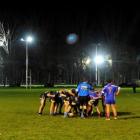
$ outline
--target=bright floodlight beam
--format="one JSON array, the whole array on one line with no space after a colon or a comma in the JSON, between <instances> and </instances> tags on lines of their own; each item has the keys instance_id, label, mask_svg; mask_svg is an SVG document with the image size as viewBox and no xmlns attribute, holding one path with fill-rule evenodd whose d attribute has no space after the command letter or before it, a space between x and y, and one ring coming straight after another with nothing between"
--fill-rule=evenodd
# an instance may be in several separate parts
<instances>
[{"instance_id":1,"label":"bright floodlight beam","mask_svg":"<svg viewBox=\"0 0 140 140\"><path fill-rule=\"evenodd\" d=\"M30 36L29 35L26 39L27 42L32 42L33 40L34 39Z\"/></svg>"},{"instance_id":2,"label":"bright floodlight beam","mask_svg":"<svg viewBox=\"0 0 140 140\"><path fill-rule=\"evenodd\" d=\"M94 60L96 64L101 64L105 61L104 60L103 56L99 55L97 56L96 56Z\"/></svg>"},{"instance_id":3,"label":"bright floodlight beam","mask_svg":"<svg viewBox=\"0 0 140 140\"><path fill-rule=\"evenodd\" d=\"M98 86L100 82L99 83L100 79L98 68L98 65L103 63L104 61L104 60L103 56L99 55L96 55L95 59L94 59L96 66L96 82Z\"/></svg>"},{"instance_id":4,"label":"bright floodlight beam","mask_svg":"<svg viewBox=\"0 0 140 140\"><path fill-rule=\"evenodd\" d=\"M23 42L27 42L30 43L34 40L33 39L31 36L27 36L26 39L21 38L20 40Z\"/></svg>"},{"instance_id":5,"label":"bright floodlight beam","mask_svg":"<svg viewBox=\"0 0 140 140\"><path fill-rule=\"evenodd\" d=\"M91 60L89 57L86 61L86 65L90 64Z\"/></svg>"}]
</instances>

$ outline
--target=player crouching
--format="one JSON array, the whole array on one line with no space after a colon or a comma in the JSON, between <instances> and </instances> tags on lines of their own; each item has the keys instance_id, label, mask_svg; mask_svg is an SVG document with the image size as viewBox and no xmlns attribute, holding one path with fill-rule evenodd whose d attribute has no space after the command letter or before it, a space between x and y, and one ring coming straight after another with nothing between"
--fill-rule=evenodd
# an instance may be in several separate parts
<instances>
[{"instance_id":1,"label":"player crouching","mask_svg":"<svg viewBox=\"0 0 140 140\"><path fill-rule=\"evenodd\" d=\"M101 97L98 91L90 91L89 94L90 100L88 101L87 110L87 116L92 116L93 114L93 109L95 108L97 112L99 118L101 115L101 113L98 106L99 102L99 100Z\"/></svg>"},{"instance_id":2,"label":"player crouching","mask_svg":"<svg viewBox=\"0 0 140 140\"><path fill-rule=\"evenodd\" d=\"M61 97L62 97L64 104L64 118L68 117L69 116L73 116L73 113L71 112L72 106L72 99L71 101L72 97L75 97L76 93L74 89L70 90L65 89L63 90L62 90L59 92Z\"/></svg>"},{"instance_id":3,"label":"player crouching","mask_svg":"<svg viewBox=\"0 0 140 140\"><path fill-rule=\"evenodd\" d=\"M45 92L41 94L40 97L40 104L38 114L41 115L42 115L42 113L46 103L46 99L48 96L47 97L48 92Z\"/></svg>"},{"instance_id":4,"label":"player crouching","mask_svg":"<svg viewBox=\"0 0 140 140\"><path fill-rule=\"evenodd\" d=\"M58 95L54 92L50 91L50 92L47 91L43 93L40 95L40 104L38 114L41 115L42 115L44 108L46 104L46 99L49 98L51 99L50 112L50 114L54 114L56 109L55 103L56 95Z\"/></svg>"}]
</instances>

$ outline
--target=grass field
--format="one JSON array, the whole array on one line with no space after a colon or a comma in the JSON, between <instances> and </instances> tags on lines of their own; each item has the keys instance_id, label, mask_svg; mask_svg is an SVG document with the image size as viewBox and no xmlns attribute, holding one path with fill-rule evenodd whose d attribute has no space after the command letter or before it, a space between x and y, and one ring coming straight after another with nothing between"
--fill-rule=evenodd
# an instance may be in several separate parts
<instances>
[{"instance_id":1,"label":"grass field","mask_svg":"<svg viewBox=\"0 0 140 140\"><path fill-rule=\"evenodd\" d=\"M133 94L131 88L125 88L121 89L121 93L117 98L118 120L114 120L106 121L104 117L102 118L92 117L94 118L80 119L79 117L73 118L64 118L60 115L56 116L50 116L48 111L49 107L47 102L46 107L42 116L38 116L37 112L39 105L39 96L41 92L46 91L43 88L27 90L23 89L18 89L8 88L4 89L0 88L0 140L140 140L140 89L136 89L138 93Z\"/></svg>"}]
</instances>

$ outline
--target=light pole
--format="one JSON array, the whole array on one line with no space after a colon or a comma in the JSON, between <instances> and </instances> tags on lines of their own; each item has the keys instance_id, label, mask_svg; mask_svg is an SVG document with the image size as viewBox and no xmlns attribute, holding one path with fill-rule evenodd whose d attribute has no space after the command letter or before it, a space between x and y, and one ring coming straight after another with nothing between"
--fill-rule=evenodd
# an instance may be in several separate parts
<instances>
[{"instance_id":1,"label":"light pole","mask_svg":"<svg viewBox=\"0 0 140 140\"><path fill-rule=\"evenodd\" d=\"M28 44L32 42L33 38L30 36L29 36L25 39L22 38L21 41L24 41L26 44L26 90L28 87L28 77L29 79L28 73L29 75L28 70Z\"/></svg>"},{"instance_id":2,"label":"light pole","mask_svg":"<svg viewBox=\"0 0 140 140\"><path fill-rule=\"evenodd\" d=\"M94 60L95 61L95 67L96 67L96 82L98 86L100 84L100 74L98 69L98 65L101 64L104 62L103 56L100 55L97 55L97 53L96 53L96 56ZM97 51L96 51L97 52Z\"/></svg>"},{"instance_id":3,"label":"light pole","mask_svg":"<svg viewBox=\"0 0 140 140\"><path fill-rule=\"evenodd\" d=\"M28 41L26 41L26 90L28 87Z\"/></svg>"},{"instance_id":4,"label":"light pole","mask_svg":"<svg viewBox=\"0 0 140 140\"><path fill-rule=\"evenodd\" d=\"M97 60L96 62L97 56L97 44L96 47L96 54L95 58L96 56L95 61L95 68L96 76L95 74L96 85L98 85L98 73Z\"/></svg>"}]
</instances>

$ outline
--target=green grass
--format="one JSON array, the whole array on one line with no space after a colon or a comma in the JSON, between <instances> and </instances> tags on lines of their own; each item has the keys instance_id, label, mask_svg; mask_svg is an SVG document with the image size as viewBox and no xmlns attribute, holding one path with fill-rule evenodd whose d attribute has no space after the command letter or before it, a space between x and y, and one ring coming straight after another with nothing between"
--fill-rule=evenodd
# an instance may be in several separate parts
<instances>
[{"instance_id":1,"label":"green grass","mask_svg":"<svg viewBox=\"0 0 140 140\"><path fill-rule=\"evenodd\" d=\"M140 89L137 89L138 94L133 94L131 88L122 89L120 94L117 98L117 107L119 116L119 120L114 120L106 121L104 117L102 118L97 118L97 117L85 119L81 119L78 117L72 118L68 118L64 119L61 115L55 116L49 116L49 101L47 104L42 116L38 116L37 113L39 105L39 96L41 92L46 90L42 88L29 90L21 89L10 88L2 89L1 87L0 92L0 140L93 140L91 139L98 140L140 140Z\"/></svg>"}]
</instances>

